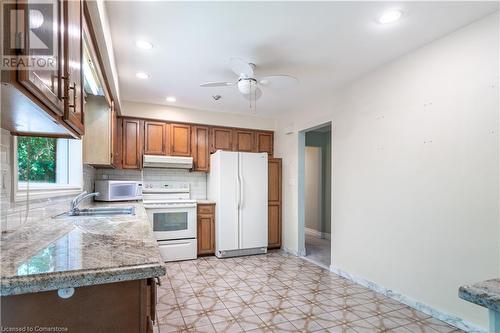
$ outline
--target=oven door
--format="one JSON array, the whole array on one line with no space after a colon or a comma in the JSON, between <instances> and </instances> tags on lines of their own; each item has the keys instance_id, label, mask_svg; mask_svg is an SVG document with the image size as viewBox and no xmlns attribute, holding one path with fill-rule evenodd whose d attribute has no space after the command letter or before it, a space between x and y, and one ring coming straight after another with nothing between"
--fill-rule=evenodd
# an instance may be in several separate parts
<instances>
[{"instance_id":1,"label":"oven door","mask_svg":"<svg viewBox=\"0 0 500 333\"><path fill-rule=\"evenodd\" d=\"M159 208L146 208L148 217L152 225L155 236L157 240L166 240L181 239L196 238L196 206L189 206L191 207Z\"/></svg>"}]
</instances>

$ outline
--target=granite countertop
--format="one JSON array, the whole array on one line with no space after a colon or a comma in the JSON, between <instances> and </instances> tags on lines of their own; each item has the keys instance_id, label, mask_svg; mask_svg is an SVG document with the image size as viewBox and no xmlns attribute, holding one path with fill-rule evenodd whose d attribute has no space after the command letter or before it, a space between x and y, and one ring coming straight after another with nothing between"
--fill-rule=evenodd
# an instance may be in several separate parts
<instances>
[{"instance_id":1,"label":"granite countertop","mask_svg":"<svg viewBox=\"0 0 500 333\"><path fill-rule=\"evenodd\" d=\"M471 285L461 286L459 289L459 297L465 300L487 308L500 313L500 278L493 279L484 281Z\"/></svg>"},{"instance_id":2,"label":"granite countertop","mask_svg":"<svg viewBox=\"0 0 500 333\"><path fill-rule=\"evenodd\" d=\"M53 290L69 287L77 287L162 276L166 273L153 232L142 204L135 202L124 203L94 203L88 206L135 206L135 215L119 215L108 217L69 217L69 216L30 218L30 222L11 232L1 234L1 282L0 295L4 296ZM53 215L61 211L62 207L52 207ZM68 210L66 204L63 210Z\"/></svg>"}]
</instances>

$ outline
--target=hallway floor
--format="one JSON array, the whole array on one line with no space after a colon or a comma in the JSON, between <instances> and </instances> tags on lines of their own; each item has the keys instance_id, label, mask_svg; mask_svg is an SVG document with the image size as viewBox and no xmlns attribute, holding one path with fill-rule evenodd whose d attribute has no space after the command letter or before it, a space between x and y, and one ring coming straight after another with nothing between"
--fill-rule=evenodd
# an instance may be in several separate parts
<instances>
[{"instance_id":1,"label":"hallway floor","mask_svg":"<svg viewBox=\"0 0 500 333\"><path fill-rule=\"evenodd\" d=\"M182 332L339 332L360 333L371 332L428 333L463 332L412 308L345 279L305 260L279 251L273 251L268 254L226 259L207 257L189 261L166 263L167 276L160 279L162 283L158 290L158 325L154 328L155 333Z\"/></svg>"},{"instance_id":2,"label":"hallway floor","mask_svg":"<svg viewBox=\"0 0 500 333\"><path fill-rule=\"evenodd\" d=\"M330 240L320 238L306 233L305 238L306 258L311 261L320 265L328 269L331 263L331 245Z\"/></svg>"}]
</instances>

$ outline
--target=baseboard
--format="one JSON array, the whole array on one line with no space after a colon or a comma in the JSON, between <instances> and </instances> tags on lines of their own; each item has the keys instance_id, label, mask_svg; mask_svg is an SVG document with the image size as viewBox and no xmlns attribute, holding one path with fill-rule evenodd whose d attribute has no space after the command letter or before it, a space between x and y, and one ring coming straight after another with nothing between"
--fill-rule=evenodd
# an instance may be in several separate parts
<instances>
[{"instance_id":1,"label":"baseboard","mask_svg":"<svg viewBox=\"0 0 500 333\"><path fill-rule=\"evenodd\" d=\"M337 267L330 265L330 271L358 284L359 284L409 306L413 308L445 322L451 325L468 332L481 333L488 333L485 329L455 316L434 308L426 304L420 302L393 290L384 287L374 282L347 272Z\"/></svg>"},{"instance_id":2,"label":"baseboard","mask_svg":"<svg viewBox=\"0 0 500 333\"><path fill-rule=\"evenodd\" d=\"M300 257L305 256L306 252L305 249L301 249L297 250L288 248L284 246L283 245L282 250L286 253L291 254L295 256Z\"/></svg>"},{"instance_id":3,"label":"baseboard","mask_svg":"<svg viewBox=\"0 0 500 333\"><path fill-rule=\"evenodd\" d=\"M314 229L308 228L304 228L305 235L306 234L315 237L323 239L331 240L331 235L330 233L322 232L319 231Z\"/></svg>"}]
</instances>

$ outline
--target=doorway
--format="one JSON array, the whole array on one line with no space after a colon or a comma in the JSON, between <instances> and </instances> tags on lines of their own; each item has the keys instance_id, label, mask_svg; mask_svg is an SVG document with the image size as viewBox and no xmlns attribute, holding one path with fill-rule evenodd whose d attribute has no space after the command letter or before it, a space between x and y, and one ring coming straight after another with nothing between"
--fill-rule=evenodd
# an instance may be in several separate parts
<instances>
[{"instance_id":1,"label":"doorway","mask_svg":"<svg viewBox=\"0 0 500 333\"><path fill-rule=\"evenodd\" d=\"M303 206L303 228L302 232L306 259L324 267L329 268L331 261L331 162L331 124L326 124L303 132L303 154L301 154L303 162L303 173L301 190L303 198L301 202Z\"/></svg>"}]
</instances>

